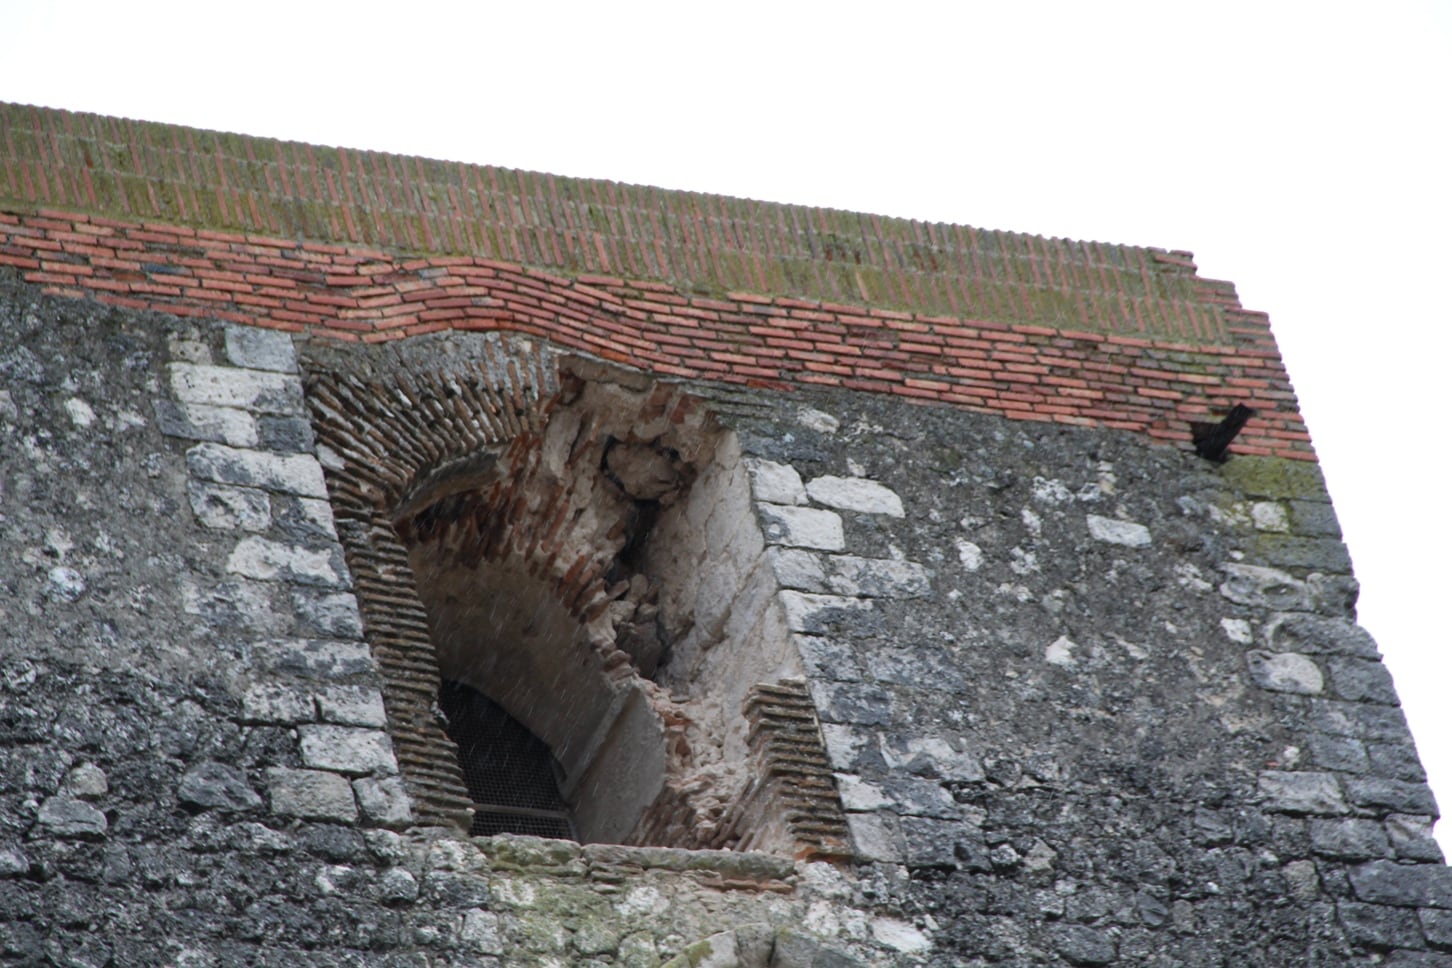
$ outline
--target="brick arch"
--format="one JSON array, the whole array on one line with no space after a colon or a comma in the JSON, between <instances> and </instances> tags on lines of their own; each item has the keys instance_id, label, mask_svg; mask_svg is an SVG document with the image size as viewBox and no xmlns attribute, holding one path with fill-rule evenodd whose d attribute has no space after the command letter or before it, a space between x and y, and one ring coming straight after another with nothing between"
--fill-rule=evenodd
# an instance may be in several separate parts
<instances>
[{"instance_id":1,"label":"brick arch","mask_svg":"<svg viewBox=\"0 0 1452 968\"><path fill-rule=\"evenodd\" d=\"M770 570L757 565L762 547L735 438L684 388L577 357L558 356L548 345L491 334L422 342L441 353L393 349L371 370L311 364L308 394L344 544L357 577L369 639L390 682L387 699L401 764L424 818L459 818L469 807L432 701L440 679L465 683L498 704L550 747L582 840L694 847L744 847L828 854L845 846L845 828L825 764L813 790L787 790L765 764L820 745L809 700L778 683L800 672L800 663L776 609ZM786 689L788 700L762 701L762 689ZM748 621L726 621L737 598Z\"/></svg>"}]
</instances>

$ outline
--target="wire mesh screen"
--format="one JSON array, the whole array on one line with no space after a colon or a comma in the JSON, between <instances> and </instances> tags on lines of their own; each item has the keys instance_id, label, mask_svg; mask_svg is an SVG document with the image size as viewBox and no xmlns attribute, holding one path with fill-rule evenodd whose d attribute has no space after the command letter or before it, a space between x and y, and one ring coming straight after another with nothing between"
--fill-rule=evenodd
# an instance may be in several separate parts
<instances>
[{"instance_id":1,"label":"wire mesh screen","mask_svg":"<svg viewBox=\"0 0 1452 968\"><path fill-rule=\"evenodd\" d=\"M439 705L447 720L446 732L458 747L460 766L476 811L470 833L477 836L510 833L570 839L575 837L568 811L558 791L552 754L547 746L502 708L482 694L463 683L447 681L440 686Z\"/></svg>"}]
</instances>

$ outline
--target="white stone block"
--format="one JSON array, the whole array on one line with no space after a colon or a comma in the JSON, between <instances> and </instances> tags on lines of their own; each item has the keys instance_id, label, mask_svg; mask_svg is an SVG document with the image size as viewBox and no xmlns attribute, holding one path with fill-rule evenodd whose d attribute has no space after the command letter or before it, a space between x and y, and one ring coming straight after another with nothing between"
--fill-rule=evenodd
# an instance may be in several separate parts
<instances>
[{"instance_id":1,"label":"white stone block","mask_svg":"<svg viewBox=\"0 0 1452 968\"><path fill-rule=\"evenodd\" d=\"M302 760L307 767L353 774L395 774L398 770L389 735L380 730L328 725L305 725L299 727Z\"/></svg>"},{"instance_id":2,"label":"white stone block","mask_svg":"<svg viewBox=\"0 0 1452 968\"><path fill-rule=\"evenodd\" d=\"M834 551L840 550L846 545L841 518L836 513L819 509L761 503L757 505L762 518L767 543Z\"/></svg>"},{"instance_id":3,"label":"white stone block","mask_svg":"<svg viewBox=\"0 0 1452 968\"><path fill-rule=\"evenodd\" d=\"M1128 547L1146 547L1152 543L1150 532L1146 527L1135 522L1103 517L1098 515L1087 515L1087 522L1090 535L1097 540Z\"/></svg>"},{"instance_id":4,"label":"white stone block","mask_svg":"<svg viewBox=\"0 0 1452 968\"><path fill-rule=\"evenodd\" d=\"M294 375L221 366L186 363L173 363L168 365L173 393L176 399L183 404L199 404L240 408L262 413L295 415L304 412L301 381Z\"/></svg>"},{"instance_id":5,"label":"white stone block","mask_svg":"<svg viewBox=\"0 0 1452 968\"><path fill-rule=\"evenodd\" d=\"M312 819L335 820L351 823L357 820L357 810L351 785L347 779L332 772L275 768L267 771L270 798L273 812L285 816L294 816Z\"/></svg>"},{"instance_id":6,"label":"white stone block","mask_svg":"<svg viewBox=\"0 0 1452 968\"><path fill-rule=\"evenodd\" d=\"M187 450L188 471L197 478L218 483L255 487L313 498L327 498L327 492L321 466L314 456L306 454L282 454L237 448L213 443L201 443Z\"/></svg>"},{"instance_id":7,"label":"white stone block","mask_svg":"<svg viewBox=\"0 0 1452 968\"><path fill-rule=\"evenodd\" d=\"M1324 677L1316 663L1307 657L1296 653L1271 653L1253 650L1247 654L1247 662L1252 679L1260 686L1268 690L1306 695L1320 694L1324 687Z\"/></svg>"},{"instance_id":8,"label":"white stone block","mask_svg":"<svg viewBox=\"0 0 1452 968\"><path fill-rule=\"evenodd\" d=\"M359 686L333 686L319 693L316 697L320 718L326 722L348 725L383 728L387 725L385 709L381 692L375 688Z\"/></svg>"},{"instance_id":9,"label":"white stone block","mask_svg":"<svg viewBox=\"0 0 1452 968\"><path fill-rule=\"evenodd\" d=\"M813 500L830 507L864 513L884 514L895 517L903 517L905 513L900 497L892 490L877 482L867 479L824 476L808 482L805 487L808 494Z\"/></svg>"},{"instance_id":10,"label":"white stone block","mask_svg":"<svg viewBox=\"0 0 1452 968\"><path fill-rule=\"evenodd\" d=\"M259 580L282 580L333 588L350 588L350 579L342 560L341 549L316 549L286 544L250 534L238 543L228 560L227 568L231 572Z\"/></svg>"},{"instance_id":11,"label":"white stone block","mask_svg":"<svg viewBox=\"0 0 1452 968\"><path fill-rule=\"evenodd\" d=\"M830 572L827 580L830 590L842 595L894 598L914 598L926 596L930 591L930 581L926 569L914 562L891 559L868 558L846 555L836 555L827 557L827 565Z\"/></svg>"},{"instance_id":12,"label":"white stone block","mask_svg":"<svg viewBox=\"0 0 1452 968\"><path fill-rule=\"evenodd\" d=\"M228 358L233 365L254 369L290 373L296 372L296 360L294 346L288 332L232 325L226 328L225 343Z\"/></svg>"},{"instance_id":13,"label":"white stone block","mask_svg":"<svg viewBox=\"0 0 1452 968\"><path fill-rule=\"evenodd\" d=\"M756 500L774 504L789 505L805 505L808 500L806 491L798 471L793 466L756 458L748 458L744 461L750 474L753 495Z\"/></svg>"},{"instance_id":14,"label":"white stone block","mask_svg":"<svg viewBox=\"0 0 1452 968\"><path fill-rule=\"evenodd\" d=\"M832 595L812 594L784 590L777 594L786 615L788 627L794 632L821 633L824 619L834 612L870 611L873 607L870 600Z\"/></svg>"},{"instance_id":15,"label":"white stone block","mask_svg":"<svg viewBox=\"0 0 1452 968\"><path fill-rule=\"evenodd\" d=\"M812 592L827 592L827 580L821 556L804 549L773 547L767 550L767 557L779 585L784 588Z\"/></svg>"},{"instance_id":16,"label":"white stone block","mask_svg":"<svg viewBox=\"0 0 1452 968\"><path fill-rule=\"evenodd\" d=\"M270 501L267 492L257 489L190 480L188 484L189 501L197 521L205 527L223 530L264 531L271 523Z\"/></svg>"}]
</instances>

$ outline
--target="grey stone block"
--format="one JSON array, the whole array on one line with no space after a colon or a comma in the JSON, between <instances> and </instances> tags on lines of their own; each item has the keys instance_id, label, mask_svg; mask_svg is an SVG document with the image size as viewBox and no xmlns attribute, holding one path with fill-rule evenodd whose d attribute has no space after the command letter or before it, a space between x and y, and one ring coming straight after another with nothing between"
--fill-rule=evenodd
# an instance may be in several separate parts
<instances>
[{"instance_id":1,"label":"grey stone block","mask_svg":"<svg viewBox=\"0 0 1452 968\"><path fill-rule=\"evenodd\" d=\"M260 416L257 421L257 443L261 448L273 451L296 453L312 453L315 446L315 440L310 422L306 418L298 417Z\"/></svg>"},{"instance_id":2,"label":"grey stone block","mask_svg":"<svg viewBox=\"0 0 1452 968\"><path fill-rule=\"evenodd\" d=\"M1410 783L1374 777L1348 777L1345 783L1347 794L1354 804L1362 808L1380 809L1409 814L1438 815L1437 805L1429 787L1423 783Z\"/></svg>"},{"instance_id":3,"label":"grey stone block","mask_svg":"<svg viewBox=\"0 0 1452 968\"><path fill-rule=\"evenodd\" d=\"M1418 916L1427 943L1435 948L1443 950L1452 950L1452 911L1427 908L1419 911Z\"/></svg>"},{"instance_id":4,"label":"grey stone block","mask_svg":"<svg viewBox=\"0 0 1452 968\"><path fill-rule=\"evenodd\" d=\"M318 639L277 639L254 643L250 650L258 664L273 671L311 679L335 679L376 672L376 667L368 647L362 642Z\"/></svg>"},{"instance_id":5,"label":"grey stone block","mask_svg":"<svg viewBox=\"0 0 1452 968\"><path fill-rule=\"evenodd\" d=\"M1402 864L1385 860L1370 862L1351 868L1349 872L1350 881L1357 898L1365 902L1410 907L1424 907L1452 909L1452 868L1431 864Z\"/></svg>"},{"instance_id":6,"label":"grey stone block","mask_svg":"<svg viewBox=\"0 0 1452 968\"><path fill-rule=\"evenodd\" d=\"M297 588L292 591L292 601L299 631L304 634L325 637L356 639L363 637L363 626L355 595L351 592L330 592L324 589L308 588Z\"/></svg>"},{"instance_id":7,"label":"grey stone block","mask_svg":"<svg viewBox=\"0 0 1452 968\"><path fill-rule=\"evenodd\" d=\"M262 806L262 799L249 785L245 775L235 767L215 762L205 762L191 769L183 777L178 789L178 798L183 802L206 808L212 808L227 811L241 811L253 809Z\"/></svg>"},{"instance_id":8,"label":"grey stone block","mask_svg":"<svg viewBox=\"0 0 1452 968\"><path fill-rule=\"evenodd\" d=\"M375 824L386 827L405 827L413 821L411 802L402 780L396 777L363 777L352 781L358 805L365 819Z\"/></svg>"},{"instance_id":9,"label":"grey stone block","mask_svg":"<svg viewBox=\"0 0 1452 968\"><path fill-rule=\"evenodd\" d=\"M309 454L280 455L269 452L232 447L213 443L201 443L187 451L188 470L197 479L219 483L245 486L315 498L327 498L327 493L321 466L315 457Z\"/></svg>"},{"instance_id":10,"label":"grey stone block","mask_svg":"<svg viewBox=\"0 0 1452 968\"><path fill-rule=\"evenodd\" d=\"M317 549L288 544L250 534L239 541L227 562L228 571L252 579L264 581L286 581L341 590L351 587L351 578L345 564L341 547Z\"/></svg>"},{"instance_id":11,"label":"grey stone block","mask_svg":"<svg viewBox=\"0 0 1452 968\"><path fill-rule=\"evenodd\" d=\"M205 527L223 530L242 530L258 532L266 530L271 524L270 500L267 492L257 489L190 480L187 485L189 502L198 522Z\"/></svg>"},{"instance_id":12,"label":"grey stone block","mask_svg":"<svg viewBox=\"0 0 1452 968\"><path fill-rule=\"evenodd\" d=\"M329 725L305 725L298 728L303 763L309 767L351 774L392 774L397 772L397 765L388 733L379 730Z\"/></svg>"},{"instance_id":13,"label":"grey stone block","mask_svg":"<svg viewBox=\"0 0 1452 968\"><path fill-rule=\"evenodd\" d=\"M301 382L294 375L221 366L185 363L168 364L173 395L182 403L241 408L259 413L294 415L304 414Z\"/></svg>"},{"instance_id":14,"label":"grey stone block","mask_svg":"<svg viewBox=\"0 0 1452 968\"><path fill-rule=\"evenodd\" d=\"M244 722L254 723L293 724L312 721L314 717L314 706L309 694L299 689L291 688L274 683L258 683L249 687L244 694L242 704L242 718Z\"/></svg>"},{"instance_id":15,"label":"grey stone block","mask_svg":"<svg viewBox=\"0 0 1452 968\"><path fill-rule=\"evenodd\" d=\"M1293 500L1288 502L1290 522L1290 526L1293 532L1306 536L1319 537L1341 538L1342 533L1332 505L1326 502Z\"/></svg>"},{"instance_id":16,"label":"grey stone block","mask_svg":"<svg viewBox=\"0 0 1452 968\"><path fill-rule=\"evenodd\" d=\"M1228 577L1218 590L1227 599L1237 604L1280 611L1306 610L1310 601L1310 591L1305 584L1284 571L1265 567L1233 563L1222 566Z\"/></svg>"},{"instance_id":17,"label":"grey stone block","mask_svg":"<svg viewBox=\"0 0 1452 968\"><path fill-rule=\"evenodd\" d=\"M357 811L352 787L347 779L334 773L309 770L275 768L268 771L268 789L273 811L279 815L348 822L357 821Z\"/></svg>"},{"instance_id":18,"label":"grey stone block","mask_svg":"<svg viewBox=\"0 0 1452 968\"><path fill-rule=\"evenodd\" d=\"M1117 959L1118 953L1112 936L1107 932L1084 925L1059 924L1050 927L1050 936L1055 950L1068 962L1075 965L1094 965L1109 964Z\"/></svg>"},{"instance_id":19,"label":"grey stone block","mask_svg":"<svg viewBox=\"0 0 1452 968\"><path fill-rule=\"evenodd\" d=\"M284 331L263 329L251 326L228 325L224 336L227 359L236 366L254 369L290 373L296 372L296 355L290 335Z\"/></svg>"},{"instance_id":20,"label":"grey stone block","mask_svg":"<svg viewBox=\"0 0 1452 968\"><path fill-rule=\"evenodd\" d=\"M1340 698L1350 701L1361 701L1395 706L1399 703L1390 673L1381 662L1347 657L1333 657L1326 662L1335 692Z\"/></svg>"},{"instance_id":21,"label":"grey stone block","mask_svg":"<svg viewBox=\"0 0 1452 968\"><path fill-rule=\"evenodd\" d=\"M824 722L845 723L870 726L890 724L894 720L891 693L880 687L866 684L846 683L827 683L811 682L810 688L821 718Z\"/></svg>"},{"instance_id":22,"label":"grey stone block","mask_svg":"<svg viewBox=\"0 0 1452 968\"><path fill-rule=\"evenodd\" d=\"M1278 771L1262 771L1259 776L1259 788L1266 809L1280 812L1320 815L1336 815L1348 813L1350 809L1345 802L1335 776L1330 773Z\"/></svg>"},{"instance_id":23,"label":"grey stone block","mask_svg":"<svg viewBox=\"0 0 1452 968\"><path fill-rule=\"evenodd\" d=\"M1289 613L1275 616L1267 627L1267 637L1273 651L1289 651L1312 654L1332 654L1351 655L1371 659L1379 658L1378 647L1369 633L1355 622L1303 613Z\"/></svg>"},{"instance_id":24,"label":"grey stone block","mask_svg":"<svg viewBox=\"0 0 1452 968\"><path fill-rule=\"evenodd\" d=\"M1339 540L1331 538L1312 538L1287 535L1266 534L1259 540L1257 549L1262 559L1275 566L1284 568L1313 569L1333 573L1348 573L1351 569L1351 559L1345 544Z\"/></svg>"},{"instance_id":25,"label":"grey stone block","mask_svg":"<svg viewBox=\"0 0 1452 968\"><path fill-rule=\"evenodd\" d=\"M1423 933L1414 910L1383 905L1341 901L1336 906L1338 919L1346 930L1348 940L1357 945L1381 948L1423 948Z\"/></svg>"},{"instance_id":26,"label":"grey stone block","mask_svg":"<svg viewBox=\"0 0 1452 968\"><path fill-rule=\"evenodd\" d=\"M385 709L381 692L377 688L356 686L333 686L322 691L316 696L320 717L323 721L336 724L381 728L387 725Z\"/></svg>"},{"instance_id":27,"label":"grey stone block","mask_svg":"<svg viewBox=\"0 0 1452 968\"><path fill-rule=\"evenodd\" d=\"M846 545L841 518L837 513L821 509L760 503L757 507L761 518L763 534L769 544L781 545L839 552Z\"/></svg>"},{"instance_id":28,"label":"grey stone block","mask_svg":"<svg viewBox=\"0 0 1452 968\"><path fill-rule=\"evenodd\" d=\"M1352 773L1360 773L1369 770L1369 763L1367 749L1361 741L1347 736L1339 736L1317 733L1311 736L1310 743L1313 761L1318 766L1337 771Z\"/></svg>"},{"instance_id":29,"label":"grey stone block","mask_svg":"<svg viewBox=\"0 0 1452 968\"><path fill-rule=\"evenodd\" d=\"M43 801L37 813L37 823L51 835L62 838L76 837L93 838L105 836L109 825L106 816L99 810L84 801L67 796L51 796Z\"/></svg>"},{"instance_id":30,"label":"grey stone block","mask_svg":"<svg viewBox=\"0 0 1452 968\"><path fill-rule=\"evenodd\" d=\"M158 427L164 435L184 439L222 444L243 448L255 447L259 441L256 419L251 413L241 409L200 404L182 404L169 400L159 399L154 402L154 413Z\"/></svg>"},{"instance_id":31,"label":"grey stone block","mask_svg":"<svg viewBox=\"0 0 1452 968\"><path fill-rule=\"evenodd\" d=\"M1247 665L1252 681L1262 688L1273 691L1309 695L1320 694L1324 685L1324 679L1321 671L1314 661L1303 655L1292 653L1270 653L1259 651L1253 651L1246 654Z\"/></svg>"},{"instance_id":32,"label":"grey stone block","mask_svg":"<svg viewBox=\"0 0 1452 968\"><path fill-rule=\"evenodd\" d=\"M846 681L861 681L863 674L851 646L839 640L820 636L794 635L793 640L809 674L815 679Z\"/></svg>"},{"instance_id":33,"label":"grey stone block","mask_svg":"<svg viewBox=\"0 0 1452 968\"><path fill-rule=\"evenodd\" d=\"M900 863L904 862L906 855L906 847L898 818L878 813L848 813L846 817L853 844L855 856L861 860Z\"/></svg>"},{"instance_id":34,"label":"grey stone block","mask_svg":"<svg viewBox=\"0 0 1452 968\"><path fill-rule=\"evenodd\" d=\"M1353 819L1331 820L1313 819L1310 823L1310 832L1313 849L1321 855L1353 860L1362 860L1392 857L1392 852L1386 831L1380 822L1368 819Z\"/></svg>"},{"instance_id":35,"label":"grey stone block","mask_svg":"<svg viewBox=\"0 0 1452 968\"><path fill-rule=\"evenodd\" d=\"M889 598L920 598L930 594L931 586L927 571L921 565L907 561L867 558L844 555L826 556L827 576L826 581L831 591L841 595Z\"/></svg>"},{"instance_id":36,"label":"grey stone block","mask_svg":"<svg viewBox=\"0 0 1452 968\"><path fill-rule=\"evenodd\" d=\"M1444 859L1439 845L1432 835L1433 817L1403 814L1389 814L1385 820L1385 826L1392 846L1399 858L1437 863L1442 863Z\"/></svg>"}]
</instances>

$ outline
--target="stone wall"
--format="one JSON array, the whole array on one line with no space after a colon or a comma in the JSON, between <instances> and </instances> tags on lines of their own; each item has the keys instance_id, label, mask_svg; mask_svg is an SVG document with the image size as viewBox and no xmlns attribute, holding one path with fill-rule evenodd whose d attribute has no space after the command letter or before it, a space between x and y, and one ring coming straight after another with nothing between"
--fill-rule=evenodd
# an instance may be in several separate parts
<instances>
[{"instance_id":1,"label":"stone wall","mask_svg":"<svg viewBox=\"0 0 1452 968\"><path fill-rule=\"evenodd\" d=\"M1240 455L1221 467L1125 431L1015 421L847 391L771 393L698 382L686 387L729 435L749 483L778 616L802 662L854 853L839 864L760 854L500 838L474 840L420 824L398 768L381 688L324 486L291 339L278 333L52 297L8 280L0 292L0 625L0 964L1085 965L1449 964L1452 956L1452 880L1429 833L1436 810L1374 642L1354 624L1355 582L1315 465Z\"/></svg>"}]
</instances>

